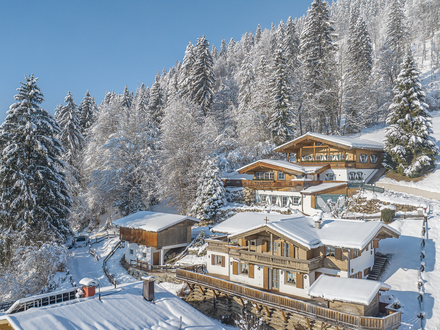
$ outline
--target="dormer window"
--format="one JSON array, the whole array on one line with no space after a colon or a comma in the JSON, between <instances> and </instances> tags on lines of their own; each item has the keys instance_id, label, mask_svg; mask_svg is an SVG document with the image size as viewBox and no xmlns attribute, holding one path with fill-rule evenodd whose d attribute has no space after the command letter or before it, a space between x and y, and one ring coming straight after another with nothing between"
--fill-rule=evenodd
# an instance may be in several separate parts
<instances>
[{"instance_id":1,"label":"dormer window","mask_svg":"<svg viewBox=\"0 0 440 330\"><path fill-rule=\"evenodd\" d=\"M360 154L360 155L359 159L360 163L367 163L368 161L368 155L366 154Z\"/></svg>"}]
</instances>

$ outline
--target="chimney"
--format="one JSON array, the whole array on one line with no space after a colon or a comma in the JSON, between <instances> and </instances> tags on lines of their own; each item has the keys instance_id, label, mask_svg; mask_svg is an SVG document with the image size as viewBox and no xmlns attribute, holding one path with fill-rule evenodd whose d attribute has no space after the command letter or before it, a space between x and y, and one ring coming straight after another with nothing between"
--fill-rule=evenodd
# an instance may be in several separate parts
<instances>
[{"instance_id":1,"label":"chimney","mask_svg":"<svg viewBox=\"0 0 440 330\"><path fill-rule=\"evenodd\" d=\"M321 229L322 219L322 213L320 212L318 213L317 213L313 216L314 224L315 229Z\"/></svg>"},{"instance_id":2,"label":"chimney","mask_svg":"<svg viewBox=\"0 0 440 330\"><path fill-rule=\"evenodd\" d=\"M153 301L154 304L154 282L156 278L155 276L145 276L147 277L142 277L143 283L143 292L142 292L144 299L146 299L148 301Z\"/></svg>"},{"instance_id":3,"label":"chimney","mask_svg":"<svg viewBox=\"0 0 440 330\"><path fill-rule=\"evenodd\" d=\"M95 294L95 287L98 286L98 282L97 281L90 278L84 278L78 282L80 283L78 284L82 285L83 295L83 297L93 297Z\"/></svg>"}]
</instances>

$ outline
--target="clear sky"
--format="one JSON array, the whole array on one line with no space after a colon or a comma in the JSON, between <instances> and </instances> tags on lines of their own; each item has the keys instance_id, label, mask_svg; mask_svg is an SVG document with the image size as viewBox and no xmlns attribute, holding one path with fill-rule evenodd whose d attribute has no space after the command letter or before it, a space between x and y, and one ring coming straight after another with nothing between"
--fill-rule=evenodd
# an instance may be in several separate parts
<instances>
[{"instance_id":1,"label":"clear sky","mask_svg":"<svg viewBox=\"0 0 440 330\"><path fill-rule=\"evenodd\" d=\"M312 0L160 0L153 1L127 0L114 1L80 0L69 1L64 0L1 1L0 22L0 120L3 121L16 93L20 81L24 81L24 75L32 73L39 78L39 86L46 97L42 107L52 112L58 103L62 103L67 92L71 91L78 105L88 88L99 104L107 91L122 92L126 84L132 92L143 82L150 87L156 73L173 66L177 60L182 60L188 41L195 42L198 36L205 34L208 41L219 49L222 38L239 40L246 31L254 31L259 23L263 29L270 28L272 22L277 25L281 19L286 21L289 16L299 17L305 14Z\"/></svg>"}]
</instances>

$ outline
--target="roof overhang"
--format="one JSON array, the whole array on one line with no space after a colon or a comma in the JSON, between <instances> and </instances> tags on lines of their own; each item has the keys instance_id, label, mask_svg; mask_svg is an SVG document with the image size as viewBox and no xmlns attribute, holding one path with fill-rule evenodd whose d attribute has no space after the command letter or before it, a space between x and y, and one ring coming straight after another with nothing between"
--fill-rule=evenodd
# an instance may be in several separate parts
<instances>
[{"instance_id":1,"label":"roof overhang","mask_svg":"<svg viewBox=\"0 0 440 330\"><path fill-rule=\"evenodd\" d=\"M295 170L284 167L278 165L270 164L266 162L262 161L259 161L252 163L241 168L236 171L241 174L246 173L254 173L259 171L270 170L274 170L285 173L289 174L298 175L307 175L307 172L299 169Z\"/></svg>"}]
</instances>

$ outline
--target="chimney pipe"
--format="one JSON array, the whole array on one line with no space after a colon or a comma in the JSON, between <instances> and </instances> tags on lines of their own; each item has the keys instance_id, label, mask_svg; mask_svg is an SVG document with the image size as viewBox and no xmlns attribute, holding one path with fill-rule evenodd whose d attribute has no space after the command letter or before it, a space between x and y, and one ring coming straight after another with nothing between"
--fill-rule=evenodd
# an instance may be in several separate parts
<instances>
[{"instance_id":1,"label":"chimney pipe","mask_svg":"<svg viewBox=\"0 0 440 330\"><path fill-rule=\"evenodd\" d=\"M142 292L144 299L146 299L148 301L153 301L154 304L154 282L156 278L155 276L145 276L147 277L142 277L143 283L143 292Z\"/></svg>"},{"instance_id":2,"label":"chimney pipe","mask_svg":"<svg viewBox=\"0 0 440 330\"><path fill-rule=\"evenodd\" d=\"M320 212L316 213L313 217L315 230L316 229L321 229L322 221L322 212Z\"/></svg>"}]
</instances>

